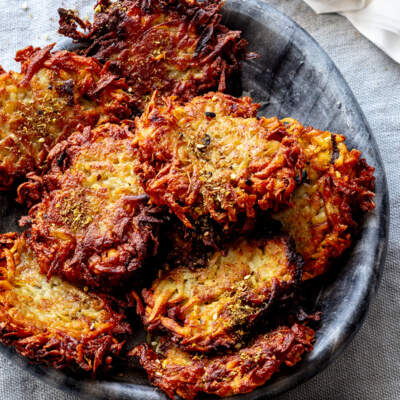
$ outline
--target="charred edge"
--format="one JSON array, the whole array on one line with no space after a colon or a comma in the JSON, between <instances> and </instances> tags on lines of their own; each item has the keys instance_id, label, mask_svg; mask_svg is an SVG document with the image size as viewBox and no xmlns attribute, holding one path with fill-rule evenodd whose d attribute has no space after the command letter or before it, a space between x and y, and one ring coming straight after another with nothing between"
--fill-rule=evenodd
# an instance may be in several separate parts
<instances>
[{"instance_id":1,"label":"charred edge","mask_svg":"<svg viewBox=\"0 0 400 400\"><path fill-rule=\"evenodd\" d=\"M304 261L302 257L296 250L296 245L294 240L290 236L286 235L285 236L287 244L286 248L286 252L289 262L292 266L293 280L296 285L301 282L302 278L304 265Z\"/></svg>"},{"instance_id":2,"label":"charred edge","mask_svg":"<svg viewBox=\"0 0 400 400\"><path fill-rule=\"evenodd\" d=\"M59 157L58 157L56 161L57 165L60 169L62 169L64 165L64 161L66 160L67 154L64 150Z\"/></svg>"},{"instance_id":3,"label":"charred edge","mask_svg":"<svg viewBox=\"0 0 400 400\"><path fill-rule=\"evenodd\" d=\"M57 86L56 91L61 95L62 95L66 96L67 100L67 105L69 106L73 106L74 104L74 80L70 79L66 81L61 85Z\"/></svg>"},{"instance_id":4,"label":"charred edge","mask_svg":"<svg viewBox=\"0 0 400 400\"><path fill-rule=\"evenodd\" d=\"M202 51L206 49L208 43L212 37L214 32L214 26L210 24L210 25L205 28L200 37L196 46L194 56L197 57L201 54Z\"/></svg>"},{"instance_id":5,"label":"charred edge","mask_svg":"<svg viewBox=\"0 0 400 400\"><path fill-rule=\"evenodd\" d=\"M88 29L84 21L80 19L76 12L62 8L58 8L58 12L60 19L60 26L59 33L71 38L75 40L83 40L83 35L77 31L78 26L83 29Z\"/></svg>"},{"instance_id":6,"label":"charred edge","mask_svg":"<svg viewBox=\"0 0 400 400\"><path fill-rule=\"evenodd\" d=\"M336 135L335 134L331 134L332 150L331 160L330 163L333 164L339 156L339 151L337 145L336 139Z\"/></svg>"},{"instance_id":7,"label":"charred edge","mask_svg":"<svg viewBox=\"0 0 400 400\"><path fill-rule=\"evenodd\" d=\"M146 194L141 194L139 195L129 196L125 196L124 201L134 203L146 203L149 201L150 197Z\"/></svg>"},{"instance_id":8,"label":"charred edge","mask_svg":"<svg viewBox=\"0 0 400 400\"><path fill-rule=\"evenodd\" d=\"M307 183L309 182L308 177L307 171L305 170L303 170L301 174L300 176L300 174L295 177L295 180L297 185L301 185L303 183Z\"/></svg>"}]
</instances>

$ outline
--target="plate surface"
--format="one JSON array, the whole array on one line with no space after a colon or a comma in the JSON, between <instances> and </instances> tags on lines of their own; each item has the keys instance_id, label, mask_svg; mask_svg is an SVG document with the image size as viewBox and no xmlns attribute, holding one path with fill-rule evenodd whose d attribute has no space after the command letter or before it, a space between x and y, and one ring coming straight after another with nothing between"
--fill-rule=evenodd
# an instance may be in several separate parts
<instances>
[{"instance_id":1,"label":"plate surface","mask_svg":"<svg viewBox=\"0 0 400 400\"><path fill-rule=\"evenodd\" d=\"M243 95L248 95L261 104L260 115L284 117L291 116L308 125L321 129L345 134L348 146L360 149L367 160L376 170L376 209L366 217L357 242L336 267L340 270L321 281L315 302L323 312L323 319L313 351L299 364L276 377L264 386L239 398L246 400L271 398L297 386L322 370L339 355L354 336L364 320L370 301L376 292L386 253L389 216L388 192L384 170L377 146L362 112L350 89L329 57L310 36L294 22L261 0L227 0L223 11L225 22L231 29L242 30L250 45L250 50L258 53L260 57L244 64L240 83ZM165 400L166 396L158 390L149 385L145 375L136 365L125 366L123 377L117 373L108 380L77 380L54 370L32 365L8 348L0 345L0 351L17 363L51 385L80 394L91 399L123 400L128 399ZM0 196L0 230L5 232L17 229L16 221L26 211L15 205L14 196ZM141 341L144 337L142 332L136 340Z\"/></svg>"}]
</instances>

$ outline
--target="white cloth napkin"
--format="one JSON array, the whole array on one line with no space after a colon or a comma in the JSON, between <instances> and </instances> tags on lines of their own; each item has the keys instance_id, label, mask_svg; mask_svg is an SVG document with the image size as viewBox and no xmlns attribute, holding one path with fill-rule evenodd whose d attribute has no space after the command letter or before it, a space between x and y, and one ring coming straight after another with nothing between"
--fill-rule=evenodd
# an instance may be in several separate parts
<instances>
[{"instance_id":1,"label":"white cloth napkin","mask_svg":"<svg viewBox=\"0 0 400 400\"><path fill-rule=\"evenodd\" d=\"M306 0L304 1L315 10L318 14L336 12L344 16L365 36L374 43L396 61L400 64L400 0Z\"/></svg>"}]
</instances>

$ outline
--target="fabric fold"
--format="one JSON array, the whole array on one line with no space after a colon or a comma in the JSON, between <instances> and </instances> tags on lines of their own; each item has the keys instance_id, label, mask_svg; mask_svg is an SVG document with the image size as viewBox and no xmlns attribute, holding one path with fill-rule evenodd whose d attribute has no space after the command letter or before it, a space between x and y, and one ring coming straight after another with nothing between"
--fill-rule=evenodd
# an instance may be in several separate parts
<instances>
[{"instance_id":1,"label":"fabric fold","mask_svg":"<svg viewBox=\"0 0 400 400\"><path fill-rule=\"evenodd\" d=\"M400 63L400 0L304 0L313 10L319 14L336 12L346 17L354 26L357 30L371 41L398 63Z\"/></svg>"}]
</instances>

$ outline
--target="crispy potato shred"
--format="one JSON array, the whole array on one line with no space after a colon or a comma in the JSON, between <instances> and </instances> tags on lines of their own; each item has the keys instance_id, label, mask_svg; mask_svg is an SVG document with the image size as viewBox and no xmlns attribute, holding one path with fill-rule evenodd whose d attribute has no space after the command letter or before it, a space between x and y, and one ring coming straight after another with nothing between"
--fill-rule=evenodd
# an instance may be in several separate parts
<instances>
[{"instance_id":1,"label":"crispy potato shred","mask_svg":"<svg viewBox=\"0 0 400 400\"><path fill-rule=\"evenodd\" d=\"M70 135L79 126L93 126L100 122L118 121L131 115L131 100L128 94L122 90L124 83L94 59L80 56L66 51L51 52L53 44L42 49L30 47L18 52L16 58L21 64L21 73L11 72L0 73L0 188L6 188L12 185L16 179L22 178L30 172L37 172L43 169L48 152L56 143Z\"/></svg>"},{"instance_id":2,"label":"crispy potato shred","mask_svg":"<svg viewBox=\"0 0 400 400\"><path fill-rule=\"evenodd\" d=\"M152 383L159 387L173 399L176 394L186 400L193 400L200 392L224 397L239 394L247 393L262 385L285 365L291 367L300 361L304 352L311 351L314 338L314 331L303 325L295 324L290 327L280 327L268 333L259 335L244 347L219 355L209 355L188 353L182 350L165 337L151 342L152 347L147 344L138 345L130 354L139 357L140 362L147 372Z\"/></svg>"},{"instance_id":3,"label":"crispy potato shred","mask_svg":"<svg viewBox=\"0 0 400 400\"><path fill-rule=\"evenodd\" d=\"M126 338L131 331L123 313L114 308L117 303L111 298L83 291L56 277L48 278L41 273L36 258L28 246L25 235L11 234L2 234L0 241L0 343L11 345L20 353L34 362L51 366L58 369L67 369L75 372L94 373L108 370L114 360L122 351Z\"/></svg>"},{"instance_id":4,"label":"crispy potato shred","mask_svg":"<svg viewBox=\"0 0 400 400\"><path fill-rule=\"evenodd\" d=\"M298 179L301 183L294 193L291 207L272 216L282 223L283 227L296 242L296 248L305 261L304 274L304 279L309 279L322 274L327 270L332 260L340 256L351 244L355 233L357 232L361 216L375 207L373 200L374 196L374 168L370 167L361 156L361 152L355 149L349 151L344 142L345 136L311 128L305 128L298 122L293 119L286 119L287 131L297 139L303 150L306 162L303 174Z\"/></svg>"},{"instance_id":5,"label":"crispy potato shred","mask_svg":"<svg viewBox=\"0 0 400 400\"><path fill-rule=\"evenodd\" d=\"M161 328L170 332L174 339L183 349L203 352L235 346L249 332L251 327L268 309L272 302L288 296L301 278L302 264L293 249L289 239L285 236L253 240L241 240L224 251L215 252L210 258L206 267L193 270L187 267L180 267L165 273L153 283L151 290L143 290L143 297L146 304L144 323L149 332Z\"/></svg>"},{"instance_id":6,"label":"crispy potato shred","mask_svg":"<svg viewBox=\"0 0 400 400\"><path fill-rule=\"evenodd\" d=\"M172 98L165 99L164 105L158 105L154 97L141 117L136 119L136 139L139 151L139 161L137 170L144 188L154 203L167 206L190 228L199 217L210 215L214 220L228 228L230 224L237 221L239 214L244 214L249 218L254 218L256 207L266 210L271 209L275 210L290 203L291 195L296 187L296 176L300 174L304 163L301 149L297 141L284 130L278 119L255 118L258 106L252 103L250 98L239 99L220 93L209 93L196 98L182 106Z\"/></svg>"},{"instance_id":7,"label":"crispy potato shred","mask_svg":"<svg viewBox=\"0 0 400 400\"><path fill-rule=\"evenodd\" d=\"M75 11L60 9L60 33L72 38L85 46L84 54L93 56L103 62L111 60L113 71L125 78L138 109L143 110L155 89L159 90L162 95L175 95L182 101L187 101L199 94L216 89L224 91L227 85L227 77L238 71L238 60L253 56L245 51L247 42L240 38L241 31L231 31L220 23L222 17L219 12L224 2L220 0L208 0L199 2L190 0L122 0L114 2L103 0L97 3L94 22L82 21ZM84 28L83 33L77 28Z\"/></svg>"},{"instance_id":8,"label":"crispy potato shred","mask_svg":"<svg viewBox=\"0 0 400 400\"><path fill-rule=\"evenodd\" d=\"M233 92L240 61L253 57L239 31L231 31L221 23L223 0L98 0L93 22L80 19L76 11L60 9L60 32L80 45L74 52L53 50L54 44L41 48L28 47L18 52L15 60L21 63L21 72L5 72L0 66L0 191L19 183L16 200L29 206L28 214L19 221L25 232L0 234L0 342L15 349L33 362L78 374L106 373L122 358L137 357L152 383L172 398L193 399L203 394L225 396L247 393L264 384L280 369L296 365L313 347L318 310L308 315L300 290L305 281L323 274L354 242L364 215L374 208L374 171L355 149L349 150L343 135L302 126L297 120L257 117L259 106L248 97L236 98L222 92ZM141 320L147 335L148 341L135 347L127 344ZM134 304L139 318L132 318Z\"/></svg>"},{"instance_id":9,"label":"crispy potato shred","mask_svg":"<svg viewBox=\"0 0 400 400\"><path fill-rule=\"evenodd\" d=\"M122 283L144 264L147 258L155 254L158 247L158 230L163 218L160 209L150 205L134 171L134 161L136 157L131 129L126 125L105 124L93 129L89 127L75 133L67 140L58 144L50 153L49 158L51 165L49 172L40 179L36 178L26 184L32 189L44 191L42 201L30 209L29 216L21 222L30 225L28 241L38 260L42 272L49 276L58 275L72 282L106 290Z\"/></svg>"}]
</instances>

